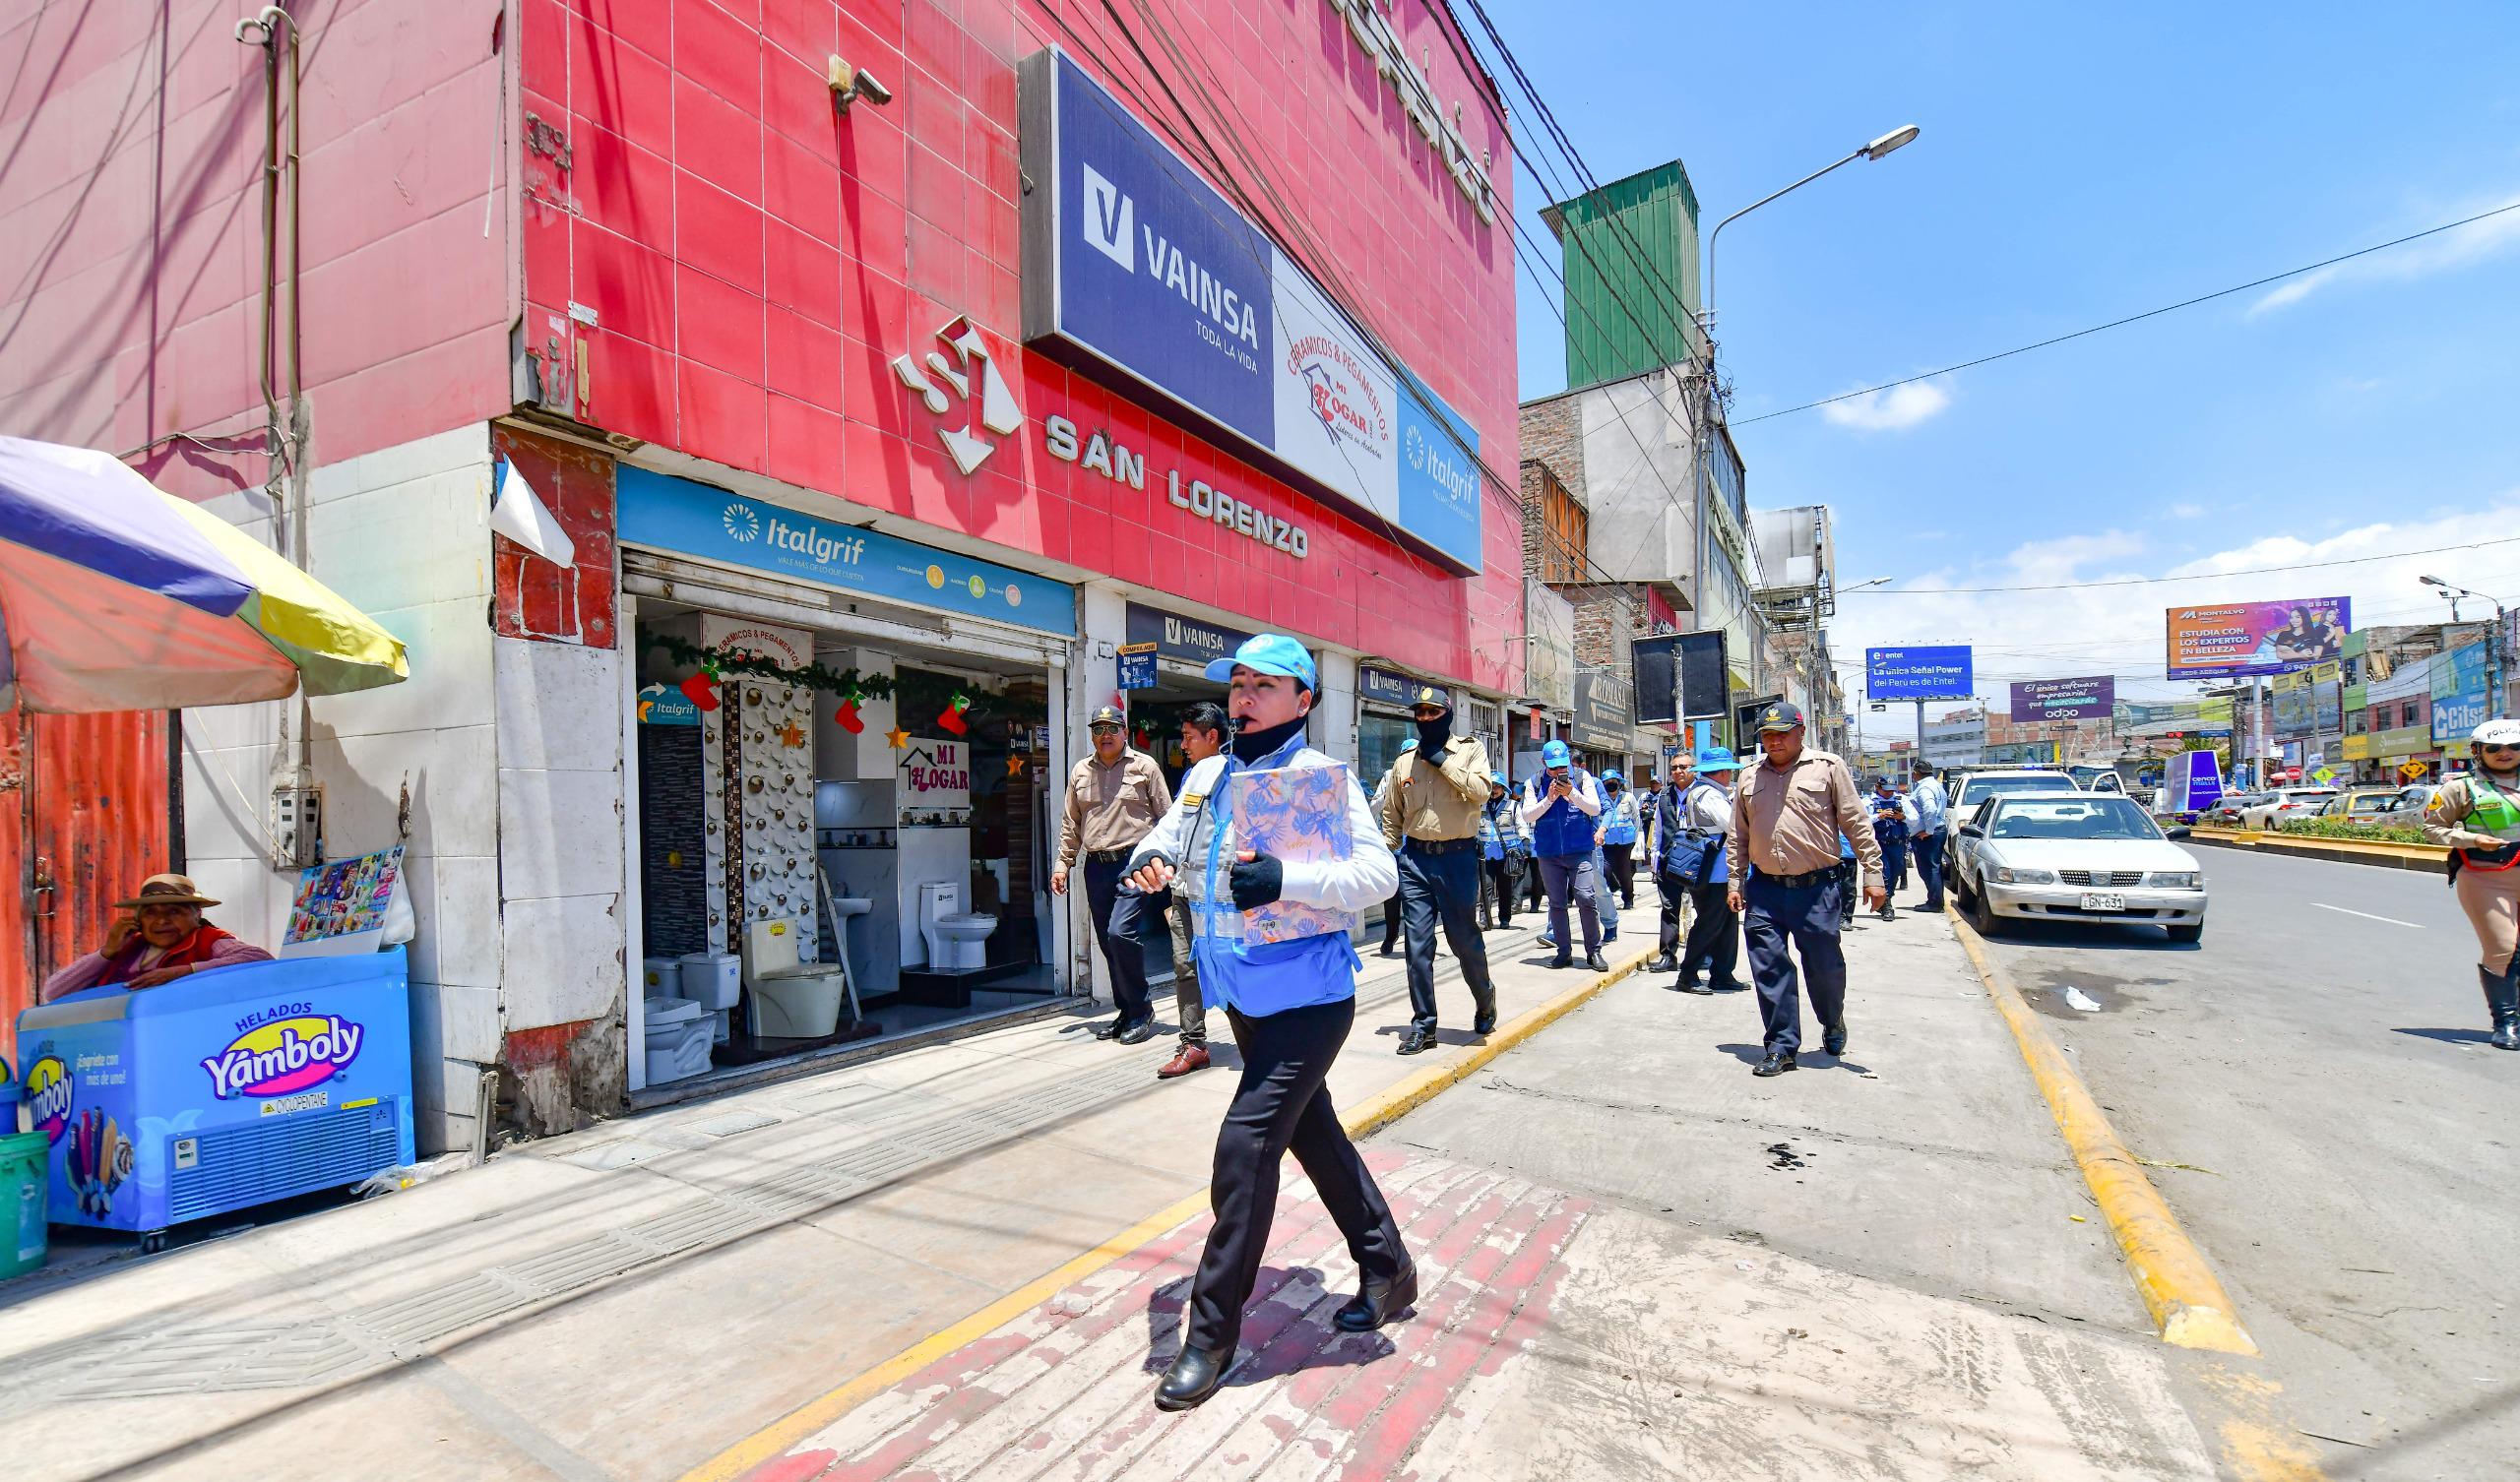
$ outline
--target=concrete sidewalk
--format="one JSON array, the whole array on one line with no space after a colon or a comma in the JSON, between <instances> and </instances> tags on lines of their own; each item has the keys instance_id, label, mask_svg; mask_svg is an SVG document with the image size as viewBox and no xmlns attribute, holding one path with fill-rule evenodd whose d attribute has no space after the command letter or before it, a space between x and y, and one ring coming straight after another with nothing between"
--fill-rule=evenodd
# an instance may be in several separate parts
<instances>
[{"instance_id":1,"label":"concrete sidewalk","mask_svg":"<svg viewBox=\"0 0 2520 1482\"><path fill-rule=\"evenodd\" d=\"M1153 1079L1172 1041L1123 1048L1090 1037L1106 1009L1080 1012L617 1122L509 1151L478 1168L388 1198L80 1271L40 1274L0 1286L1 1446L60 1476L674 1477L934 1332L1205 1187L1215 1130L1236 1076L1229 1037L1215 1069L1171 1083ZM1400 963L1367 951L1356 1027L1331 1084L1345 1106L1470 1050L1468 993L1442 958L1443 1048L1405 1060L1391 1050L1409 1016ZM1548 969L1528 929L1487 937L1507 1020L1591 978Z\"/></svg>"},{"instance_id":2,"label":"concrete sidewalk","mask_svg":"<svg viewBox=\"0 0 2520 1482\"><path fill-rule=\"evenodd\" d=\"M1373 1335L1341 1334L1329 1320L1356 1279L1341 1241L1299 1183L1285 1196L1261 1289L1225 1389L1197 1411L1166 1417L1149 1402L1156 1378L1177 1350L1177 1325L1207 1217L1182 1218L967 1341L943 1345L781 1451L738 1455L717 1474L769 1482L823 1478L1547 1478L1636 1477L2162 1479L2215 1476L2208 1446L2182 1403L2182 1360L2158 1344L2091 1207L2016 1052L1941 918L1910 917L1850 931L1858 1056L1765 1082L1748 1077L1758 1026L1749 997L1687 998L1634 975L1367 1142L1421 1272L1417 1313Z\"/></svg>"}]
</instances>

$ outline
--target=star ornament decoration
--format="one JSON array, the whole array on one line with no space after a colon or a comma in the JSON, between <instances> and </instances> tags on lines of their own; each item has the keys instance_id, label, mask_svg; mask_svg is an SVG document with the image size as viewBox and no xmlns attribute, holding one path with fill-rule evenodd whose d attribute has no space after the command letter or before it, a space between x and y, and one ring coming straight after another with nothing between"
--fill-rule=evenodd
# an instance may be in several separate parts
<instances>
[{"instance_id":1,"label":"star ornament decoration","mask_svg":"<svg viewBox=\"0 0 2520 1482\"><path fill-rule=\"evenodd\" d=\"M778 734L783 747L791 749L800 748L805 744L806 734L800 725L791 719Z\"/></svg>"},{"instance_id":2,"label":"star ornament decoration","mask_svg":"<svg viewBox=\"0 0 2520 1482\"><path fill-rule=\"evenodd\" d=\"M1021 775L1026 764L1026 758L1021 755L1010 755L1006 760L1008 776Z\"/></svg>"},{"instance_id":3,"label":"star ornament decoration","mask_svg":"<svg viewBox=\"0 0 2520 1482\"><path fill-rule=\"evenodd\" d=\"M905 728L894 728L885 732L888 745L891 749L908 750L910 735Z\"/></svg>"}]
</instances>

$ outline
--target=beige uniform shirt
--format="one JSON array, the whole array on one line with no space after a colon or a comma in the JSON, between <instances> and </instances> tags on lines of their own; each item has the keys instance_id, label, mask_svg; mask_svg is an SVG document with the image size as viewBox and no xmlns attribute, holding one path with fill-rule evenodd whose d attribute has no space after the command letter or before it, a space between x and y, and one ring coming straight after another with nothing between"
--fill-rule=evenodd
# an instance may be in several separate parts
<instances>
[{"instance_id":1,"label":"beige uniform shirt","mask_svg":"<svg viewBox=\"0 0 2520 1482\"><path fill-rule=\"evenodd\" d=\"M1058 854L1059 868L1072 868L1081 852L1135 848L1170 807L1171 797L1157 762L1145 753L1125 746L1118 763L1106 766L1091 754L1076 764L1067 786Z\"/></svg>"},{"instance_id":2,"label":"beige uniform shirt","mask_svg":"<svg viewBox=\"0 0 2520 1482\"><path fill-rule=\"evenodd\" d=\"M1791 768L1780 770L1763 760L1745 769L1736 784L1732 822L1726 833L1726 858L1731 880L1736 884L1746 881L1745 863L1770 876L1806 874L1836 867L1841 861L1840 833L1853 844L1865 885L1879 885L1883 878L1883 859L1867 814L1849 769L1836 755L1807 747Z\"/></svg>"},{"instance_id":3,"label":"beige uniform shirt","mask_svg":"<svg viewBox=\"0 0 2520 1482\"><path fill-rule=\"evenodd\" d=\"M1487 758L1481 741L1457 735L1448 742L1440 767L1426 767L1422 750L1406 751L1398 760L1374 799L1387 845L1397 850L1406 837L1429 841L1452 840L1476 836L1480 818L1490 792Z\"/></svg>"}]
</instances>

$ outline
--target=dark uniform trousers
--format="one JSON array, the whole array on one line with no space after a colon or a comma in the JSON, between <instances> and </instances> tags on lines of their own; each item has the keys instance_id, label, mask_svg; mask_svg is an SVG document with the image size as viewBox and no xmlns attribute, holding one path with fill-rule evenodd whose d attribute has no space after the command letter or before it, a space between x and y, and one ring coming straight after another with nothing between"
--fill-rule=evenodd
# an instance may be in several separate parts
<instances>
[{"instance_id":1,"label":"dark uniform trousers","mask_svg":"<svg viewBox=\"0 0 2520 1482\"><path fill-rule=\"evenodd\" d=\"M1482 921L1491 921L1500 929L1509 926L1515 904L1521 894L1520 858L1509 852L1504 857L1492 860L1482 859L1480 866L1480 907Z\"/></svg>"},{"instance_id":2,"label":"dark uniform trousers","mask_svg":"<svg viewBox=\"0 0 2520 1482\"><path fill-rule=\"evenodd\" d=\"M1801 1015L1796 964L1788 950L1789 939L1800 961L1814 1013L1824 1027L1842 1020L1847 973L1840 939L1841 886L1834 866L1811 884L1790 888L1753 873L1744 892L1748 956L1760 1002L1766 1049L1795 1052L1800 1044Z\"/></svg>"},{"instance_id":3,"label":"dark uniform trousers","mask_svg":"<svg viewBox=\"0 0 2520 1482\"><path fill-rule=\"evenodd\" d=\"M1480 1015L1493 1010L1494 998L1484 942L1477 923L1480 847L1476 838L1436 843L1406 838L1397 856L1407 957L1407 975L1415 1026L1432 1032L1438 1020L1434 982L1435 930L1439 920Z\"/></svg>"},{"instance_id":4,"label":"dark uniform trousers","mask_svg":"<svg viewBox=\"0 0 2520 1482\"><path fill-rule=\"evenodd\" d=\"M1144 965L1143 944L1137 936L1114 931L1113 914L1125 866L1125 851L1113 851L1113 856L1105 859L1090 853L1083 860L1089 904L1096 938L1112 978L1114 1004L1124 1021L1133 1025L1152 1018L1151 993Z\"/></svg>"},{"instance_id":5,"label":"dark uniform trousers","mask_svg":"<svg viewBox=\"0 0 2520 1482\"><path fill-rule=\"evenodd\" d=\"M1726 991L1737 988L1740 920L1729 907L1726 884L1689 886L1678 877L1667 873L1656 876L1663 902L1661 945L1663 952L1675 955L1680 981L1694 981L1703 970L1711 987ZM1689 903L1691 914L1684 947L1680 946L1677 921L1683 899Z\"/></svg>"},{"instance_id":6,"label":"dark uniform trousers","mask_svg":"<svg viewBox=\"0 0 2520 1482\"><path fill-rule=\"evenodd\" d=\"M1340 1229L1360 1271L1378 1280L1395 1278L1408 1262L1396 1221L1332 1106L1324 1081L1354 1021L1354 1000L1346 999L1256 1018L1227 1011L1243 1065L1240 1081L1219 1134L1212 1174L1213 1224L1194 1280L1183 1343L1206 1350L1232 1349L1266 1250L1279 1190L1283 1155L1291 1150Z\"/></svg>"}]
</instances>

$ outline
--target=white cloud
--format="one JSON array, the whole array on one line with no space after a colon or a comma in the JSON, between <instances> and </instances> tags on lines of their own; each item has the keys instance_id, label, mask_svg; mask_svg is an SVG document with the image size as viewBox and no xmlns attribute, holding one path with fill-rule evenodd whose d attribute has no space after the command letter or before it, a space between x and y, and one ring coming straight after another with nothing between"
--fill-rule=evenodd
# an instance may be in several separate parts
<instances>
[{"instance_id":1,"label":"white cloud","mask_svg":"<svg viewBox=\"0 0 2520 1482\"><path fill-rule=\"evenodd\" d=\"M2318 270L2279 284L2257 299L2246 312L2250 317L2275 312L2300 302L2333 283L2362 280L2411 280L2464 268L2520 246L2520 211L2510 211L2420 241ZM2455 218L2505 206L2520 205L2520 197L2478 199L2438 215Z\"/></svg>"},{"instance_id":2,"label":"white cloud","mask_svg":"<svg viewBox=\"0 0 2520 1482\"><path fill-rule=\"evenodd\" d=\"M1920 424L1942 411L1951 402L1948 394L1929 383L1916 383L1829 403L1821 408L1829 422L1866 432L1905 430Z\"/></svg>"},{"instance_id":3,"label":"white cloud","mask_svg":"<svg viewBox=\"0 0 2520 1482\"><path fill-rule=\"evenodd\" d=\"M2183 520L2193 520L2205 518L2211 512L2207 506L2189 501L2172 505L2166 513L2173 519Z\"/></svg>"},{"instance_id":4,"label":"white cloud","mask_svg":"<svg viewBox=\"0 0 2520 1482\"><path fill-rule=\"evenodd\" d=\"M2447 621L2450 606L2417 579L2430 574L2513 603L2520 594L2520 543L2476 545L2464 532L2487 527L2520 532L2520 488L2476 497L2469 508L2433 521L2420 514L2310 538L2275 534L2228 549L2182 552L2155 526L2148 535L2114 529L2025 544L1971 567L1948 566L1899 583L1892 592L1848 592L1830 626L1830 645L1868 737L1912 735L1914 708L1896 703L1878 716L1860 709L1862 650L1875 646L1965 644L1975 648L1976 693L2000 709L2014 680L2112 674L2126 699L2162 699L2194 695L2193 683L2164 681L2165 611L2174 605L2339 596L2351 599L2353 627ZM1866 532L1859 518L1839 527L1840 552L1849 569L1898 570L1900 549L1914 562L1922 554L1903 537L1863 554ZM2258 574L2264 567L2291 567L2447 547L2441 554L2390 556L2350 565ZM2198 577L2203 579L2111 587L2069 585L2137 578ZM2467 601L2463 618L2490 617L2490 606ZM2022 591L1959 590L1992 587L2030 587Z\"/></svg>"}]
</instances>

